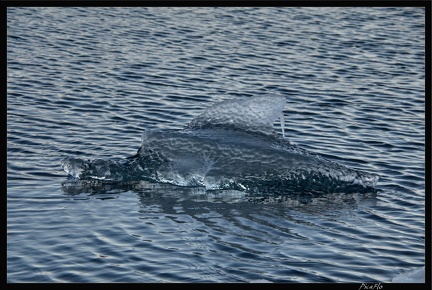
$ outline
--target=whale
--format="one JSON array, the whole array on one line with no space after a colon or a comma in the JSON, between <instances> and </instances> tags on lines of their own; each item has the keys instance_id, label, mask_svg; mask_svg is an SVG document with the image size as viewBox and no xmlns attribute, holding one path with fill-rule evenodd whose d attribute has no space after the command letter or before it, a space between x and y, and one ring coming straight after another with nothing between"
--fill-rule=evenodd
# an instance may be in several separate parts
<instances>
[{"instance_id":1,"label":"whale","mask_svg":"<svg viewBox=\"0 0 432 290\"><path fill-rule=\"evenodd\" d=\"M299 147L289 141L284 135L284 117L283 112L286 102L285 96L273 95L263 95L245 98L237 98L220 102L207 108L182 129L178 130L169 129L146 130L142 133L141 144L136 154L123 160L86 160L70 157L63 159L62 166L69 176L77 180L116 183L125 183L143 180L174 185L181 187L203 187L208 190L237 190L249 193L286 195L293 194L306 194L321 195L327 193L357 193L374 192L379 178L377 174L354 169ZM273 127L276 119L280 119L282 134L277 133Z\"/></svg>"}]
</instances>

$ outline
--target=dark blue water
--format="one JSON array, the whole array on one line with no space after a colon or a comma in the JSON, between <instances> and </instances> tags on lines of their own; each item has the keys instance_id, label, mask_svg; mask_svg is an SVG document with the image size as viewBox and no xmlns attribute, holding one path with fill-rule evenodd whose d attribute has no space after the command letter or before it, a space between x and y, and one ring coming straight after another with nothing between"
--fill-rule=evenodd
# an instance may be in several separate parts
<instances>
[{"instance_id":1,"label":"dark blue water","mask_svg":"<svg viewBox=\"0 0 432 290\"><path fill-rule=\"evenodd\" d=\"M390 282L397 274L423 267L425 260L425 173L424 8L187 8L7 8L7 282ZM248 97L270 93L286 96L285 135L291 143L349 167L380 175L376 193L327 194L304 203L281 196L254 198L240 191L207 191L202 188L181 188L169 185L142 183L140 188L108 188L99 191L67 190L61 185L68 180L60 161L66 157L86 159L120 159L136 154L143 129L180 129L214 103L238 97ZM275 130L281 130L276 121Z\"/></svg>"}]
</instances>

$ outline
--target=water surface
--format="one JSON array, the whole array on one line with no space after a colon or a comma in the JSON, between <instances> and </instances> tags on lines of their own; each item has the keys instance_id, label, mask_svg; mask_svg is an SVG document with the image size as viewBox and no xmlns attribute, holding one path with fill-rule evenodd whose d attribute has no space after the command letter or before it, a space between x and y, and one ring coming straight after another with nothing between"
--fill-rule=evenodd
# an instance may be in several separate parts
<instances>
[{"instance_id":1,"label":"water surface","mask_svg":"<svg viewBox=\"0 0 432 290\"><path fill-rule=\"evenodd\" d=\"M37 8L20 7L7 9L7 282L241 282L260 281L283 282L389 282L397 274L424 266L425 166L424 9L417 8ZM68 181L60 161L66 157L89 159L122 159L137 153L143 129L180 129L214 103L238 97L248 97L270 93L286 96L285 135L290 142L346 166L380 175L376 194L330 194L305 202L272 195L257 198L238 191L209 191L142 182L141 187L67 191L61 184ZM281 132L277 121L274 130Z\"/></svg>"}]
</instances>

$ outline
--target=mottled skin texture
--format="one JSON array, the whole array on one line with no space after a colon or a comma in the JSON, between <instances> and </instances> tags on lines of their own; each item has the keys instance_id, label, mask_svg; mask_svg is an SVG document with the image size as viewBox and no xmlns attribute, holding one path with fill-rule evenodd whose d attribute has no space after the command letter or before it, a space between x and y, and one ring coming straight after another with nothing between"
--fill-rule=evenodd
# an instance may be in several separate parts
<instances>
[{"instance_id":1,"label":"mottled skin texture","mask_svg":"<svg viewBox=\"0 0 432 290\"><path fill-rule=\"evenodd\" d=\"M326 159L293 145L287 140L273 131L272 125L284 110L285 98L278 96L262 96L251 98L230 100L216 104L208 108L199 116L190 122L184 130L162 130L144 131L141 146L137 154L122 162L96 160L89 162L75 159L64 162L64 168L70 174L81 179L91 179L125 181L148 180L185 186L204 186L209 189L235 189L253 192L292 193L313 192L317 193L340 192L365 192L373 190L379 176L351 169Z\"/></svg>"}]
</instances>

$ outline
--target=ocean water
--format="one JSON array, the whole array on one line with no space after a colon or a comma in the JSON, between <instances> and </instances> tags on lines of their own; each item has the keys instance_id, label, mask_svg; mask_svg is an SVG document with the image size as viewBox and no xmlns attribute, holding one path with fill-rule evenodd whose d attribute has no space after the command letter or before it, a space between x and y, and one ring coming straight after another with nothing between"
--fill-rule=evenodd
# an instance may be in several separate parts
<instances>
[{"instance_id":1,"label":"ocean water","mask_svg":"<svg viewBox=\"0 0 432 290\"><path fill-rule=\"evenodd\" d=\"M425 10L421 8L289 8L166 8L66 8L8 7L7 12L7 282L333 282L356 283L389 282L402 273L422 268L425 263ZM304 202L274 195L255 198L236 190L207 191L202 188L189 188L143 182L139 188L72 189L64 186L70 179L60 166L64 158L119 160L135 154L140 146L142 131L153 129L181 129L213 103L240 97L246 97L276 93L286 97L284 116L285 136L293 144L344 165L381 176L374 193L332 193ZM273 127L280 133L280 121Z\"/></svg>"}]
</instances>

